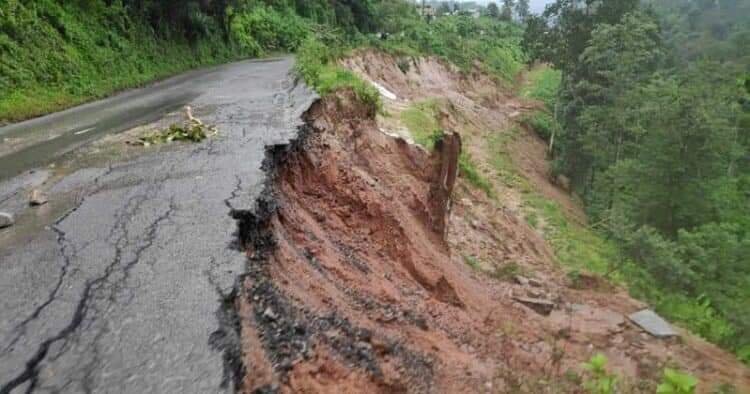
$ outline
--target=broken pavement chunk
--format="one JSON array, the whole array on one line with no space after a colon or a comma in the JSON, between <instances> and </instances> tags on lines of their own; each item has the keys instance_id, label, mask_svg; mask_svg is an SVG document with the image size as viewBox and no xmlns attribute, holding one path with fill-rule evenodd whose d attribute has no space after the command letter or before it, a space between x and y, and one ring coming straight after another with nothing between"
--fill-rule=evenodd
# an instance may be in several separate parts
<instances>
[{"instance_id":1,"label":"broken pavement chunk","mask_svg":"<svg viewBox=\"0 0 750 394\"><path fill-rule=\"evenodd\" d=\"M644 330L653 336L659 338L664 338L678 336L679 334L674 330L670 324L651 310L646 309L630 315L629 319Z\"/></svg>"},{"instance_id":2,"label":"broken pavement chunk","mask_svg":"<svg viewBox=\"0 0 750 394\"><path fill-rule=\"evenodd\" d=\"M11 214L3 212L0 212L0 229L12 226L15 223L14 216Z\"/></svg>"},{"instance_id":3,"label":"broken pavement chunk","mask_svg":"<svg viewBox=\"0 0 750 394\"><path fill-rule=\"evenodd\" d=\"M540 314L546 316L550 315L555 306L554 302L547 300L538 298L520 297L514 297L513 299L518 302L519 302L535 311Z\"/></svg>"}]
</instances>

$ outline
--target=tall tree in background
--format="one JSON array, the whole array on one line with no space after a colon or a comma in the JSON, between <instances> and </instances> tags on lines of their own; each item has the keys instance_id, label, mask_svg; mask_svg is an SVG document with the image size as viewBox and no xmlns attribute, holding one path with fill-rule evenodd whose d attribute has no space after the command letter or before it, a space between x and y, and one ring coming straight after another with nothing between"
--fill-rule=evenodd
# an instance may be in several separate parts
<instances>
[{"instance_id":1,"label":"tall tree in background","mask_svg":"<svg viewBox=\"0 0 750 394\"><path fill-rule=\"evenodd\" d=\"M494 18L498 18L500 16L500 12L499 8L496 3L492 2L490 2L487 7L487 13L490 17Z\"/></svg>"},{"instance_id":2,"label":"tall tree in background","mask_svg":"<svg viewBox=\"0 0 750 394\"><path fill-rule=\"evenodd\" d=\"M446 1L442 1L444 2L441 2L437 10L437 15L442 16L447 15L451 13L451 9L450 4Z\"/></svg>"},{"instance_id":3,"label":"tall tree in background","mask_svg":"<svg viewBox=\"0 0 750 394\"><path fill-rule=\"evenodd\" d=\"M658 22L643 12L636 12L624 16L621 22L616 24L600 24L593 31L588 46L581 55L576 79L566 86L565 93L569 101L565 103L565 111L575 111L578 115L575 120L576 132L562 140L562 160L585 163L585 179L593 183L588 188L596 188L592 193L602 205L595 208L606 210L611 206L611 195L615 192L603 185L601 174L624 158L628 157L633 145L640 137L641 131L633 125L640 124L638 117L631 113L629 103L622 102L623 97L635 86L650 78L660 65L662 50Z\"/></svg>"},{"instance_id":4,"label":"tall tree in background","mask_svg":"<svg viewBox=\"0 0 750 394\"><path fill-rule=\"evenodd\" d=\"M518 15L521 21L524 22L528 19L531 14L530 9L530 1L528 0L519 0L516 4L516 12Z\"/></svg>"},{"instance_id":5,"label":"tall tree in background","mask_svg":"<svg viewBox=\"0 0 750 394\"><path fill-rule=\"evenodd\" d=\"M500 18L506 21L511 21L513 17L513 9L515 4L514 0L503 0L503 5Z\"/></svg>"}]
</instances>

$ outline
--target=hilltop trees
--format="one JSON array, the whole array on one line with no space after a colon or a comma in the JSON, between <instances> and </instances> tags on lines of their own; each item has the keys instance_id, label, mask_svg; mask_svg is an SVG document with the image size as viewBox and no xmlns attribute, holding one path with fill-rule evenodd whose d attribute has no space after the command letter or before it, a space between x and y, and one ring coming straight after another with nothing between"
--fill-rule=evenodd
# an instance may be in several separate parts
<instances>
[{"instance_id":1,"label":"hilltop trees","mask_svg":"<svg viewBox=\"0 0 750 394\"><path fill-rule=\"evenodd\" d=\"M487 15L493 18L497 18L500 17L500 12L499 8L496 3L492 2L490 2L487 7Z\"/></svg>"},{"instance_id":2,"label":"hilltop trees","mask_svg":"<svg viewBox=\"0 0 750 394\"><path fill-rule=\"evenodd\" d=\"M514 0L503 0L503 5L500 17L503 20L507 21L511 21L513 17Z\"/></svg>"},{"instance_id":3,"label":"hilltop trees","mask_svg":"<svg viewBox=\"0 0 750 394\"><path fill-rule=\"evenodd\" d=\"M531 14L530 7L530 1L528 0L517 0L516 6L516 12L522 22L524 22L528 19Z\"/></svg>"}]
</instances>

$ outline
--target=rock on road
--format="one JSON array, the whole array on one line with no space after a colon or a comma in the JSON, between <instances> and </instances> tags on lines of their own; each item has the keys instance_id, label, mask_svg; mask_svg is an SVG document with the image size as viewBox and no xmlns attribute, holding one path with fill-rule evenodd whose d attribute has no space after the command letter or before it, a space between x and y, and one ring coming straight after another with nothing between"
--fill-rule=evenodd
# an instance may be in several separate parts
<instances>
[{"instance_id":1,"label":"rock on road","mask_svg":"<svg viewBox=\"0 0 750 394\"><path fill-rule=\"evenodd\" d=\"M204 110L203 122L217 125L220 134L198 144L182 144L171 150L145 154L128 162L80 170L67 176L54 187L63 190L74 187L80 190L75 207L26 243L0 248L0 393L43 392L205 393L232 392L234 378L231 363L232 339L236 332L222 302L233 289L245 266L245 255L235 247L236 223L229 214L231 210L252 210L265 178L261 168L265 145L285 143L296 135L301 115L315 98L313 93L290 77L292 58L263 62L243 62L220 68L189 105Z\"/></svg>"}]
</instances>

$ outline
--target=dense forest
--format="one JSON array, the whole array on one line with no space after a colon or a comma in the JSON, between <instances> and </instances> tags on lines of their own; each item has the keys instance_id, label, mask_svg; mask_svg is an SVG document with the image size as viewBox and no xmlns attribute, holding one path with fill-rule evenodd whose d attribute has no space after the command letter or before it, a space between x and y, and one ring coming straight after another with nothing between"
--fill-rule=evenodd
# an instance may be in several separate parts
<instances>
[{"instance_id":1,"label":"dense forest","mask_svg":"<svg viewBox=\"0 0 750 394\"><path fill-rule=\"evenodd\" d=\"M750 0L679 0L644 2L633 0L559 0L547 7L543 15L529 19L523 44L534 60L551 63L563 73L554 114L560 130L552 142L556 171L569 177L576 193L583 199L593 224L622 250L622 260L613 263L611 270L625 276L637 294L656 304L659 311L690 327L707 338L736 351L742 360L750 361L750 243L750 99L746 74L750 69Z\"/></svg>"}]
</instances>

